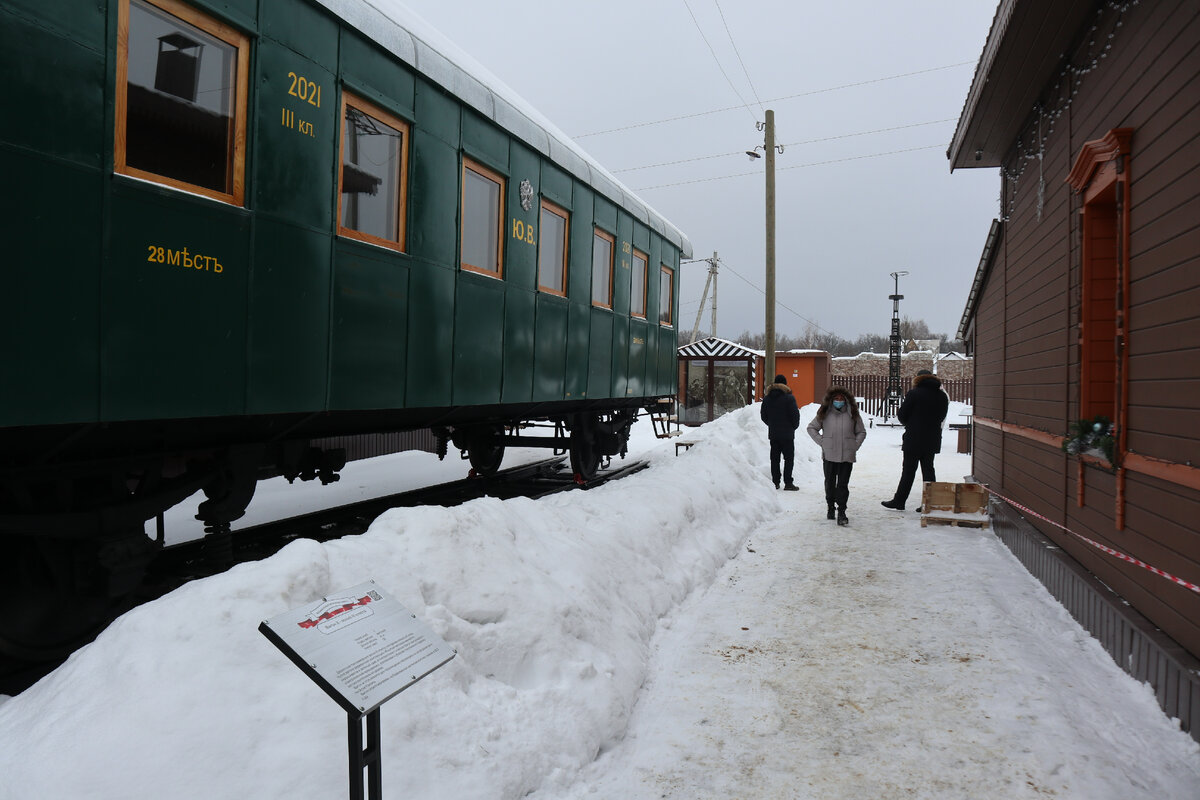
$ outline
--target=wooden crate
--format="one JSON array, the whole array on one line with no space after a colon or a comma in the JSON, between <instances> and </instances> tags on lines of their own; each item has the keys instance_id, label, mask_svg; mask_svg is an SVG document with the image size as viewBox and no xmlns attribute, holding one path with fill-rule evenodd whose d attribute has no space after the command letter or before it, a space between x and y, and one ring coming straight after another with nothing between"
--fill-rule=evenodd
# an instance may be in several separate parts
<instances>
[{"instance_id":1,"label":"wooden crate","mask_svg":"<svg viewBox=\"0 0 1200 800\"><path fill-rule=\"evenodd\" d=\"M921 525L938 524L982 528L989 528L988 509L988 492L981 484L969 483L926 482L923 488Z\"/></svg>"}]
</instances>

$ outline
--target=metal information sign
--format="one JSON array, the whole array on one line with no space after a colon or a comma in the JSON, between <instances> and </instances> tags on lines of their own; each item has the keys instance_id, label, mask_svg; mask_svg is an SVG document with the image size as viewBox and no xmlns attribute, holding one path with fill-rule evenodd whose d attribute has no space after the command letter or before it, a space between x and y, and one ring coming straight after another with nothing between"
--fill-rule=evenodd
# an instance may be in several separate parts
<instances>
[{"instance_id":1,"label":"metal information sign","mask_svg":"<svg viewBox=\"0 0 1200 800\"><path fill-rule=\"evenodd\" d=\"M455 651L405 608L371 581L336 593L308 605L284 613L262 623L258 629L349 713L364 715L449 661L456 655Z\"/></svg>"},{"instance_id":2,"label":"metal information sign","mask_svg":"<svg viewBox=\"0 0 1200 800\"><path fill-rule=\"evenodd\" d=\"M341 591L261 623L259 630L349 714L350 798L357 800L362 797L362 769L369 768L369 798L381 797L380 776L379 706L455 657L456 652L411 613L371 581ZM367 716L368 744L363 751L362 717Z\"/></svg>"}]
</instances>

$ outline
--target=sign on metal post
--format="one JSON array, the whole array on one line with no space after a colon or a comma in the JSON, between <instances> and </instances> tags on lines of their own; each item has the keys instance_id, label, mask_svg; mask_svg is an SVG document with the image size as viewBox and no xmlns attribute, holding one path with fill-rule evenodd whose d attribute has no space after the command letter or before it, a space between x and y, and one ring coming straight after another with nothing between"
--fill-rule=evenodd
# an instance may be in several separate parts
<instances>
[{"instance_id":1,"label":"sign on metal post","mask_svg":"<svg viewBox=\"0 0 1200 800\"><path fill-rule=\"evenodd\" d=\"M378 709L383 703L451 660L457 653L411 613L371 581L340 591L262 622L258 629L336 702L349 715L350 800L362 800L364 767L369 770L369 800L381 799L379 723ZM363 751L362 718L367 717L367 747Z\"/></svg>"}]
</instances>

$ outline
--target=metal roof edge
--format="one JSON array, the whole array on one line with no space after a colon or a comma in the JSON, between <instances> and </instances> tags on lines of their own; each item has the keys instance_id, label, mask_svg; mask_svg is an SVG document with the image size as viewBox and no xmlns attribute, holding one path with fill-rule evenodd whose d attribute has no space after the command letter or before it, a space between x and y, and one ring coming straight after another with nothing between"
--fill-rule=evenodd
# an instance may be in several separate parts
<instances>
[{"instance_id":1,"label":"metal roof edge","mask_svg":"<svg viewBox=\"0 0 1200 800\"><path fill-rule=\"evenodd\" d=\"M998 6L969 90L954 133L946 154L953 172L965 140L966 130L974 114L998 51L1019 0L1002 0Z\"/></svg>"},{"instance_id":2,"label":"metal roof edge","mask_svg":"<svg viewBox=\"0 0 1200 800\"><path fill-rule=\"evenodd\" d=\"M997 247L1003 226L1002 221L993 218L985 243L971 288L968 296L967 303L956 334L957 339L964 340L975 314L984 282L998 251Z\"/></svg>"},{"instance_id":3,"label":"metal roof edge","mask_svg":"<svg viewBox=\"0 0 1200 800\"><path fill-rule=\"evenodd\" d=\"M576 143L548 122L543 122L529 115L542 116L531 107L528 114L520 106L524 101L509 87L489 72L484 81L438 47L407 27L371 0L314 0L319 4L424 76L457 97L507 132L539 152L647 225L680 251L684 259L692 256L692 244L682 232L610 173ZM431 35L443 36L430 26ZM424 22L410 10L416 22ZM505 91L494 91L493 85Z\"/></svg>"}]
</instances>

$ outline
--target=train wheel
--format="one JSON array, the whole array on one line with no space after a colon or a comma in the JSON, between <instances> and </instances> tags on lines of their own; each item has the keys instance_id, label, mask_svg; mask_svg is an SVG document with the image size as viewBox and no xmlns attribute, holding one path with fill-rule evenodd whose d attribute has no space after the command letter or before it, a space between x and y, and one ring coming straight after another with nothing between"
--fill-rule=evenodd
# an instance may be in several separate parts
<instances>
[{"instance_id":1,"label":"train wheel","mask_svg":"<svg viewBox=\"0 0 1200 800\"><path fill-rule=\"evenodd\" d=\"M87 591L80 586L81 573L89 572L99 555L96 542L19 536L2 538L5 557L0 563L0 584L6 588L0 595L0 656L31 663L60 660L91 640L114 618L126 608L126 603L104 591Z\"/></svg>"},{"instance_id":2,"label":"train wheel","mask_svg":"<svg viewBox=\"0 0 1200 800\"><path fill-rule=\"evenodd\" d=\"M481 475L492 475L498 471L504 456L505 448L502 442L503 429L496 428L474 435L467 448L468 457L475 473Z\"/></svg>"},{"instance_id":3,"label":"train wheel","mask_svg":"<svg viewBox=\"0 0 1200 800\"><path fill-rule=\"evenodd\" d=\"M580 414L573 420L572 424L569 448L571 466L576 482L583 483L594 478L598 470L602 457L595 440L597 417Z\"/></svg>"}]
</instances>

